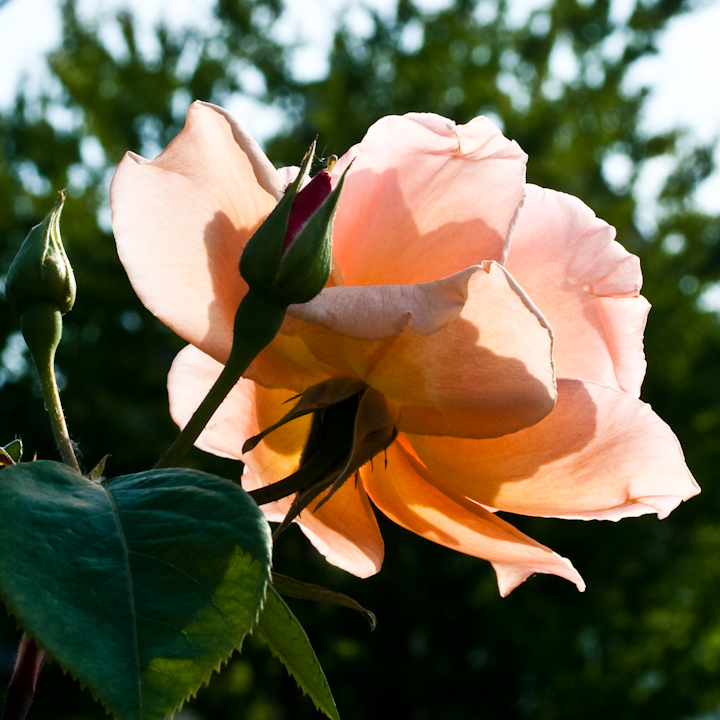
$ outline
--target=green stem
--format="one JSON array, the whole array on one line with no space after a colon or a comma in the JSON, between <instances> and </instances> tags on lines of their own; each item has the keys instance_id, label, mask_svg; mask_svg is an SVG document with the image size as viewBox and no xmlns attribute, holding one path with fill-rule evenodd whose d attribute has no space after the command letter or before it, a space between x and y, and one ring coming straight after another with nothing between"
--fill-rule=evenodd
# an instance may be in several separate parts
<instances>
[{"instance_id":1,"label":"green stem","mask_svg":"<svg viewBox=\"0 0 720 720\"><path fill-rule=\"evenodd\" d=\"M48 303L37 303L27 307L21 315L21 329L35 364L39 376L42 394L56 444L64 462L80 474L80 469L70 439L60 399L54 368L55 355L62 333L62 315L55 305ZM1 720L24 720L34 696L37 679L44 659L44 653L25 632L21 641L12 676L8 688Z\"/></svg>"},{"instance_id":2,"label":"green stem","mask_svg":"<svg viewBox=\"0 0 720 720\"><path fill-rule=\"evenodd\" d=\"M154 468L161 468L177 466L191 448L218 408L256 356L270 343L277 333L285 317L286 307L261 292L250 289L241 302L235 317L232 349L225 367L209 392L180 434L156 464Z\"/></svg>"},{"instance_id":3,"label":"green stem","mask_svg":"<svg viewBox=\"0 0 720 720\"><path fill-rule=\"evenodd\" d=\"M48 303L37 303L26 308L21 317L21 329L36 366L40 381L42 395L55 441L64 463L80 474L80 468L69 436L55 375L55 355L62 333L62 316L57 307Z\"/></svg>"}]
</instances>

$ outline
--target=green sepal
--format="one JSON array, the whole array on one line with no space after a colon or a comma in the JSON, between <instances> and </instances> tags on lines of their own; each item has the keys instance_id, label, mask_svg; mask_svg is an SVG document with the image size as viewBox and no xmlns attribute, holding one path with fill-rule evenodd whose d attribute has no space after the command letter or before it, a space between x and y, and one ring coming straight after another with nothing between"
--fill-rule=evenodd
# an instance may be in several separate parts
<instances>
[{"instance_id":1,"label":"green sepal","mask_svg":"<svg viewBox=\"0 0 720 720\"><path fill-rule=\"evenodd\" d=\"M106 454L87 475L88 479L93 481L98 482L103 479L104 475L105 468L107 461L110 457L110 455Z\"/></svg>"},{"instance_id":2,"label":"green sepal","mask_svg":"<svg viewBox=\"0 0 720 720\"><path fill-rule=\"evenodd\" d=\"M314 155L315 142L306 154L297 177L288 187L278 204L246 244L240 259L240 274L250 287L268 291L272 290L279 270L292 206L294 200L306 175Z\"/></svg>"},{"instance_id":3,"label":"green sepal","mask_svg":"<svg viewBox=\"0 0 720 720\"><path fill-rule=\"evenodd\" d=\"M332 720L340 720L336 705L323 670L304 629L287 605L272 585L268 585L267 597L258 621L257 629L261 638L277 658L283 663L298 685L312 700L318 710Z\"/></svg>"},{"instance_id":4,"label":"green sepal","mask_svg":"<svg viewBox=\"0 0 720 720\"><path fill-rule=\"evenodd\" d=\"M355 417L358 404L358 396L351 396L345 400L313 413L311 424L300 459L299 467L294 473L278 481L249 492L255 502L259 505L274 501L291 494L298 494L280 527L275 532L274 537L281 533L306 505L299 502L301 496L305 498L307 493L316 488L320 492L334 482L340 469L344 466L352 450Z\"/></svg>"},{"instance_id":5,"label":"green sepal","mask_svg":"<svg viewBox=\"0 0 720 720\"><path fill-rule=\"evenodd\" d=\"M3 447L2 448L3 453L8 456L13 463L19 463L22 457L23 449L22 441L19 439L15 439ZM2 464L1 459L0 464Z\"/></svg>"},{"instance_id":6,"label":"green sepal","mask_svg":"<svg viewBox=\"0 0 720 720\"><path fill-rule=\"evenodd\" d=\"M321 382L307 389L300 395L297 403L280 421L267 428L257 435L250 438L244 443L242 450L243 454L251 451L270 433L289 422L300 417L318 410L324 410L349 398L360 393L368 386L359 379L336 377Z\"/></svg>"},{"instance_id":7,"label":"green sepal","mask_svg":"<svg viewBox=\"0 0 720 720\"><path fill-rule=\"evenodd\" d=\"M310 429L297 471L279 481L249 492L257 504L266 504L295 493L295 498L274 534L276 539L303 510L324 493L313 509L313 513L328 502L342 485L354 474L356 479L360 468L381 453L394 442L398 433L391 413L382 394L364 385L357 395L314 411ZM329 395L322 383L307 390L320 393L326 403ZM350 379L343 379L347 385L338 385L338 390L346 392L352 388ZM245 447L255 445L258 435L246 442ZM289 415L301 415L296 410L301 405L302 399ZM284 417L275 427L286 422Z\"/></svg>"},{"instance_id":8,"label":"green sepal","mask_svg":"<svg viewBox=\"0 0 720 720\"><path fill-rule=\"evenodd\" d=\"M90 690L118 720L162 720L180 707L241 644L246 633L256 622L269 579L271 545L269 527L255 504L240 487L229 481L202 472L179 469L157 470L119 477L104 483L93 482L60 463L41 461L4 468L0 474L0 593L12 614L44 651Z\"/></svg>"},{"instance_id":9,"label":"green sepal","mask_svg":"<svg viewBox=\"0 0 720 720\"><path fill-rule=\"evenodd\" d=\"M377 618L373 613L362 606L352 598L346 595L315 584L308 583L273 572L272 577L272 583L275 589L283 596L335 605L355 610L365 616L369 623L371 631L377 627Z\"/></svg>"},{"instance_id":10,"label":"green sepal","mask_svg":"<svg viewBox=\"0 0 720 720\"><path fill-rule=\"evenodd\" d=\"M282 257L274 284L274 293L290 304L299 304L307 302L316 296L325 287L332 268L332 226L348 166L336 186L310 218Z\"/></svg>"},{"instance_id":11,"label":"green sepal","mask_svg":"<svg viewBox=\"0 0 720 720\"><path fill-rule=\"evenodd\" d=\"M354 434L351 452L344 467L340 470L330 490L316 506L315 511L329 501L332 496L344 483L347 479L359 471L362 466L372 461L375 456L385 451L394 441L398 434L393 417L387 406L385 398L382 394L373 388L369 387L362 393L355 418Z\"/></svg>"},{"instance_id":12,"label":"green sepal","mask_svg":"<svg viewBox=\"0 0 720 720\"><path fill-rule=\"evenodd\" d=\"M7 299L17 312L23 313L27 307L39 303L48 303L64 314L72 308L76 295L76 284L72 269L64 249L60 232L60 219L65 199L65 192L60 192L57 201L43 221L32 229L24 241L10 267L6 279L6 291Z\"/></svg>"}]
</instances>

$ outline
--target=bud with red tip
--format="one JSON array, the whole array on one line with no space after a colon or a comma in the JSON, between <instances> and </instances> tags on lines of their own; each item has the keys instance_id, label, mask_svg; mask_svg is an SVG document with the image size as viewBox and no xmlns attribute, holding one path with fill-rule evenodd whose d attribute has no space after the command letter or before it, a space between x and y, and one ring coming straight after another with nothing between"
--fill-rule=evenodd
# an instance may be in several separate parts
<instances>
[{"instance_id":1,"label":"bud with red tip","mask_svg":"<svg viewBox=\"0 0 720 720\"><path fill-rule=\"evenodd\" d=\"M300 191L300 186L307 175L314 150L314 144L305 157L297 178L289 187L276 207L246 245L240 261L240 273L251 289L261 290L284 306L309 301L323 289L329 277L332 265L332 225L344 179L344 174L333 189L329 170L323 169Z\"/></svg>"}]
</instances>

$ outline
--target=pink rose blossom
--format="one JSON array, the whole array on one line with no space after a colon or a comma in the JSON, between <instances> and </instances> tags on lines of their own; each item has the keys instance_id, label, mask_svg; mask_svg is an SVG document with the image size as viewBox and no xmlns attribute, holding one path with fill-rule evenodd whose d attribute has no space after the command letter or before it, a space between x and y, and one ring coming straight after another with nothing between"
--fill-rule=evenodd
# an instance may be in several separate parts
<instances>
[{"instance_id":1,"label":"pink rose blossom","mask_svg":"<svg viewBox=\"0 0 720 720\"><path fill-rule=\"evenodd\" d=\"M399 433L383 458L361 467L359 483L348 482L315 513L311 504L296 522L330 562L364 578L380 570L384 547L370 502L397 523L435 542L493 563L503 596L535 572L556 574L585 587L572 564L495 515L496 510L543 517L617 519L654 512L661 518L699 491L685 464L678 441L666 424L638 397L645 370L642 337L649 304L640 296L640 263L614 240L615 231L575 197L525 184L525 153L482 116L461 127L434 114L382 118L331 170L334 183L352 160L334 223L334 267L328 287L307 304L292 306L278 336L255 360L196 442L204 451L245 461L244 487L252 490L278 481L296 471L310 421L307 416L280 427L245 455L242 443L279 420L288 411L285 402L312 385L332 377L358 378L383 395ZM119 167L112 185L113 223L120 257L141 300L158 317L190 343L175 359L168 381L172 417L183 427L218 375L231 347L233 317L246 288L237 271L243 246L282 196L290 171L277 171L242 126L221 108L198 102L191 107L185 129L152 163L129 153ZM287 498L262 507L269 520L282 520L292 501Z\"/></svg>"}]
</instances>

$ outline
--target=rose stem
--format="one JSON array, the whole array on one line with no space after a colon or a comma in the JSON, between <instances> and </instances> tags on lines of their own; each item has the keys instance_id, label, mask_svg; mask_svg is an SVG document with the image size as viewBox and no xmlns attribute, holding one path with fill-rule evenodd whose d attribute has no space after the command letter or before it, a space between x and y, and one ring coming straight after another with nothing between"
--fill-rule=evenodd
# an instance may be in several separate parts
<instances>
[{"instance_id":1,"label":"rose stem","mask_svg":"<svg viewBox=\"0 0 720 720\"><path fill-rule=\"evenodd\" d=\"M34 641L24 633L22 637L14 669L8 687L4 709L0 720L25 720L30 705L33 699L37 680L44 657L44 652L38 648Z\"/></svg>"},{"instance_id":2,"label":"rose stem","mask_svg":"<svg viewBox=\"0 0 720 720\"><path fill-rule=\"evenodd\" d=\"M59 310L47 303L39 303L26 308L21 317L21 329L37 369L40 381L42 395L56 444L64 463L77 472L81 472L69 435L61 402L55 374L55 355L62 333L62 318Z\"/></svg>"},{"instance_id":3,"label":"rose stem","mask_svg":"<svg viewBox=\"0 0 720 720\"><path fill-rule=\"evenodd\" d=\"M225 398L260 351L270 343L282 325L287 308L266 295L251 288L243 298L236 314L234 325L233 345L227 363L213 386L180 434L155 465L155 469L177 466L192 446Z\"/></svg>"},{"instance_id":4,"label":"rose stem","mask_svg":"<svg viewBox=\"0 0 720 720\"><path fill-rule=\"evenodd\" d=\"M60 311L48 303L38 303L25 309L21 317L21 328L39 375L42 395L56 444L65 464L80 474L80 468L70 439L60 398L54 367L55 355L62 333L62 320ZM27 634L23 633L15 665L8 688L4 710L0 720L24 720L35 693L36 682L44 659L44 653Z\"/></svg>"}]
</instances>

